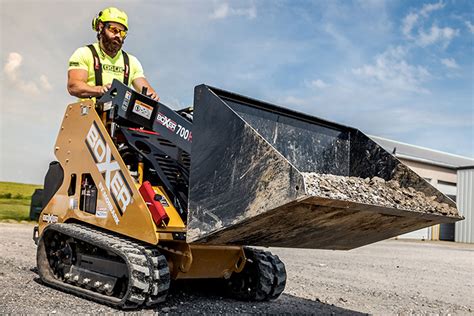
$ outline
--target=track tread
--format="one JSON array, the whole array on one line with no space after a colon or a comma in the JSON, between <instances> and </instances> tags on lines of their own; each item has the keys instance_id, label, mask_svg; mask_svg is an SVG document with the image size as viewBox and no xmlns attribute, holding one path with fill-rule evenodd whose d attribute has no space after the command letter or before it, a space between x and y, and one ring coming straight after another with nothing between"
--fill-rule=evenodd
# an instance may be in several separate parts
<instances>
[{"instance_id":1,"label":"track tread","mask_svg":"<svg viewBox=\"0 0 474 316\"><path fill-rule=\"evenodd\" d=\"M238 299L248 301L266 301L277 298L283 291L286 283L286 271L283 263L277 256L273 255L269 252L251 248L244 248L247 261L246 265L241 273L237 273L232 275L228 283L230 295Z\"/></svg>"},{"instance_id":2,"label":"track tread","mask_svg":"<svg viewBox=\"0 0 474 316\"><path fill-rule=\"evenodd\" d=\"M78 287L73 288L62 285L62 281L56 279L48 280L47 274L39 272L41 277L42 281L54 287L87 299L92 299L99 302L116 308L129 309L138 308L143 305L149 300L150 292L154 281L152 276L153 270L149 263L149 259L145 252L141 250L144 246L140 243L120 236L102 231L85 225L60 223L62 224L53 224L47 227L48 231L50 229L106 250L119 255L128 265L130 279L128 283L128 288L121 300L114 298L107 299L98 293L93 291ZM41 269L42 265L38 264L39 271Z\"/></svg>"},{"instance_id":3,"label":"track tread","mask_svg":"<svg viewBox=\"0 0 474 316\"><path fill-rule=\"evenodd\" d=\"M154 306L165 301L167 296L170 285L170 280L171 280L168 263L166 257L159 252L154 246L142 243L138 243L134 240L127 237L122 237L122 242L128 243L128 244L135 253L140 253L146 255L148 262L148 267L150 274L150 286L148 291L148 295L145 300L144 304L149 307ZM109 235L108 233L101 231L99 232Z\"/></svg>"},{"instance_id":4,"label":"track tread","mask_svg":"<svg viewBox=\"0 0 474 316\"><path fill-rule=\"evenodd\" d=\"M152 281L150 294L146 302L146 306L153 306L163 302L166 300L167 295L170 285L170 273L168 263L164 255L163 255L156 249L150 246L145 246L145 251L148 255L149 261L152 267Z\"/></svg>"},{"instance_id":5,"label":"track tread","mask_svg":"<svg viewBox=\"0 0 474 316\"><path fill-rule=\"evenodd\" d=\"M286 271L284 263L280 260L278 256L273 254L269 252L265 252L267 259L271 264L273 269L273 280L272 289L270 293L269 298L271 300L278 298L284 290L286 285Z\"/></svg>"}]
</instances>

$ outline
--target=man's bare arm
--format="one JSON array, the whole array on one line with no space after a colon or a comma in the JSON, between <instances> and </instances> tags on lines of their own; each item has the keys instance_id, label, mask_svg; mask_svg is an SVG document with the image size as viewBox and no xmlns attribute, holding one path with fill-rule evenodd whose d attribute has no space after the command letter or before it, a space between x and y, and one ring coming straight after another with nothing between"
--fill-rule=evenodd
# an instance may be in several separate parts
<instances>
[{"instance_id":1,"label":"man's bare arm","mask_svg":"<svg viewBox=\"0 0 474 316\"><path fill-rule=\"evenodd\" d=\"M82 69L72 69L68 71L68 79L67 88L70 95L80 98L97 97L102 96L106 92L107 92L111 85L109 84L102 86L91 86L87 84L88 72Z\"/></svg>"},{"instance_id":2,"label":"man's bare arm","mask_svg":"<svg viewBox=\"0 0 474 316\"><path fill-rule=\"evenodd\" d=\"M153 89L145 77L141 77L139 78L134 79L132 83L135 90L141 93L143 87L146 87L147 89L147 95L151 98L157 101L159 101L159 97L155 90Z\"/></svg>"}]
</instances>

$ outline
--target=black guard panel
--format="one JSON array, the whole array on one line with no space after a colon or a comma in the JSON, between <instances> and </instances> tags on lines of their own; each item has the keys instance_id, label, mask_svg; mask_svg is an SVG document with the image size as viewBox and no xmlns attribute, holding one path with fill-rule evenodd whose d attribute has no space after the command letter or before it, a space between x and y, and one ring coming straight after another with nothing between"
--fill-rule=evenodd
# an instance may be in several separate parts
<instances>
[{"instance_id":1,"label":"black guard panel","mask_svg":"<svg viewBox=\"0 0 474 316\"><path fill-rule=\"evenodd\" d=\"M47 173L44 180L44 188L42 194L42 208L46 207L49 202L56 193L62 184L64 179L64 171L62 167L58 161L54 161L49 164L49 167Z\"/></svg>"}]
</instances>

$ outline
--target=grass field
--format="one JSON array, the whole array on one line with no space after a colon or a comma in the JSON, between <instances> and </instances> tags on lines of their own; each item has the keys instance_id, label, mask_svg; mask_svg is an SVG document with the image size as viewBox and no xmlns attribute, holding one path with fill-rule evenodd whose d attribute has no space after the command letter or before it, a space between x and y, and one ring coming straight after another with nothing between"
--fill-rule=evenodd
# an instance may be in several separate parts
<instances>
[{"instance_id":1,"label":"grass field","mask_svg":"<svg viewBox=\"0 0 474 316\"><path fill-rule=\"evenodd\" d=\"M11 219L20 221L23 220L29 220L30 199L35 189L43 187L40 185L24 184L20 183L6 182L0 182L0 220L4 220Z\"/></svg>"},{"instance_id":2,"label":"grass field","mask_svg":"<svg viewBox=\"0 0 474 316\"><path fill-rule=\"evenodd\" d=\"M35 189L40 188L42 188L42 185L27 184L10 182L0 182L0 196L2 196L9 193L13 196L17 196L20 195L27 199L30 199Z\"/></svg>"}]
</instances>

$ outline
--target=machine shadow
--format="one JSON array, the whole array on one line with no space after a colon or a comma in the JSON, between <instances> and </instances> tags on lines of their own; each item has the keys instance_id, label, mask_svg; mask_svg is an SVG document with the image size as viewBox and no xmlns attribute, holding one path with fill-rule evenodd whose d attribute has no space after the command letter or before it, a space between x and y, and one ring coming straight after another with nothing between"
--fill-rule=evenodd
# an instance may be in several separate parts
<instances>
[{"instance_id":1,"label":"machine shadow","mask_svg":"<svg viewBox=\"0 0 474 316\"><path fill-rule=\"evenodd\" d=\"M165 312L171 314L219 314L223 313L242 314L306 314L329 315L368 315L368 314L337 306L307 299L284 293L276 300L267 302L250 302L240 301L227 297L222 283L218 280L181 280L172 282L168 296L166 301L153 308L155 312ZM33 281L40 285L45 286L55 291L61 291L42 282L39 277L35 277ZM136 312L145 310L148 308L144 307L140 309L133 309L127 311ZM121 310L111 307L119 311Z\"/></svg>"},{"instance_id":2,"label":"machine shadow","mask_svg":"<svg viewBox=\"0 0 474 316\"><path fill-rule=\"evenodd\" d=\"M289 294L283 293L277 300L266 302L247 302L234 299L226 295L226 292L220 280L181 280L173 282L170 288L167 301L155 307L155 311L166 311L172 314L234 313L245 314L251 313L262 314L307 314L340 315L366 315L368 314L337 306L299 297Z\"/></svg>"}]
</instances>

